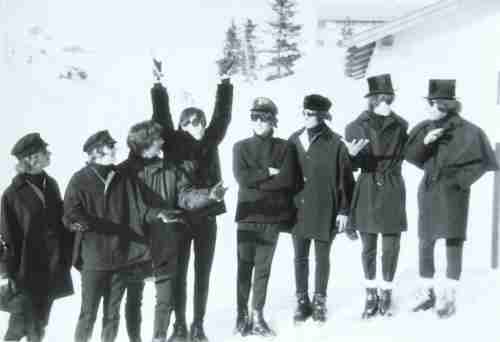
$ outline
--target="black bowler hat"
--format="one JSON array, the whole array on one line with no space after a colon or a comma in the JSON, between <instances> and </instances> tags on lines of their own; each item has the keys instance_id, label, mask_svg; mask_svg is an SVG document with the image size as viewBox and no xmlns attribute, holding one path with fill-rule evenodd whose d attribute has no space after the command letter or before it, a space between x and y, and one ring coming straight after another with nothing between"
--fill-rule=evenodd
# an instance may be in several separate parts
<instances>
[{"instance_id":1,"label":"black bowler hat","mask_svg":"<svg viewBox=\"0 0 500 342\"><path fill-rule=\"evenodd\" d=\"M11 152L12 155L19 159L26 157L45 149L48 144L41 138L39 133L30 133L21 138L17 142L12 149Z\"/></svg>"},{"instance_id":2,"label":"black bowler hat","mask_svg":"<svg viewBox=\"0 0 500 342\"><path fill-rule=\"evenodd\" d=\"M86 141L83 146L83 151L87 153L90 153L93 149L104 146L114 145L116 142L111 136L108 130L102 130L90 136Z\"/></svg>"},{"instance_id":3,"label":"black bowler hat","mask_svg":"<svg viewBox=\"0 0 500 342\"><path fill-rule=\"evenodd\" d=\"M303 103L303 108L320 112L328 112L331 107L332 103L331 102L328 98L321 95L316 94L312 94L305 97Z\"/></svg>"},{"instance_id":4,"label":"black bowler hat","mask_svg":"<svg viewBox=\"0 0 500 342\"><path fill-rule=\"evenodd\" d=\"M383 74L367 78L368 85L369 89L369 93L364 96L368 97L372 95L383 94L387 94L394 95L394 90L393 88L390 74Z\"/></svg>"},{"instance_id":5,"label":"black bowler hat","mask_svg":"<svg viewBox=\"0 0 500 342\"><path fill-rule=\"evenodd\" d=\"M429 82L429 91L428 89L429 94L426 98L431 100L436 99L446 99L455 100L455 91L456 81L451 79L430 79Z\"/></svg>"}]
</instances>

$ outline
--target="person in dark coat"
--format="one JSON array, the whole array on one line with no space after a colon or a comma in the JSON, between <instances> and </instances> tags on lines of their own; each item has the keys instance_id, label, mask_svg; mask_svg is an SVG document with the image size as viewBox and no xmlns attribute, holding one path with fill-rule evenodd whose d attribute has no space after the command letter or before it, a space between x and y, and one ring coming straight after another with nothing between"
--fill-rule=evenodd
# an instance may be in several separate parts
<instances>
[{"instance_id":1,"label":"person in dark coat","mask_svg":"<svg viewBox=\"0 0 500 342\"><path fill-rule=\"evenodd\" d=\"M223 140L231 120L233 91L233 87L226 75L232 64L232 60L228 59L226 63L221 64L220 72L222 81L217 88L215 107L209 126L204 113L200 108L190 107L183 110L180 117L178 129L174 129L167 90L161 83L161 63L155 61L157 81L151 90L153 109L153 115L152 120L162 125L164 138L163 153L173 160L190 161L196 166L195 182L194 186L198 188L210 188L221 182L220 164L218 153L218 146ZM217 230L216 217L226 212L224 201L219 201L199 210L190 211L188 217L189 231L179 243L180 249L176 290L175 314L176 318L173 333L169 341L185 342L188 337L186 321L187 281L187 274L191 250L191 244L194 244L194 283L193 318L189 335L191 342L200 342L207 341L203 326L208 296L210 275L215 250Z\"/></svg>"},{"instance_id":2,"label":"person in dark coat","mask_svg":"<svg viewBox=\"0 0 500 342\"><path fill-rule=\"evenodd\" d=\"M498 163L489 141L483 130L460 116L461 104L455 97L455 80L430 80L427 100L430 119L419 123L410 131L405 159L425 172L418 191L419 219L418 224L419 246L419 272L422 279L422 290L413 311L426 310L436 306L436 312L439 317L445 318L455 314L455 293L460 279L462 268L463 245L466 239L470 192L470 188L486 171L498 170ZM434 247L437 239L445 239L447 264L446 275L446 283L437 301L432 282L435 273L434 258Z\"/></svg>"},{"instance_id":3,"label":"person in dark coat","mask_svg":"<svg viewBox=\"0 0 500 342\"><path fill-rule=\"evenodd\" d=\"M297 210L297 221L293 229L293 238L295 254L295 267L296 289L298 304L294 317L295 322L302 322L312 315L314 321L323 322L327 320L326 299L330 267L329 258L332 242L338 232L345 229L351 203L354 182L348 150L342 141L340 136L332 131L323 121L332 119L329 111L331 104L329 99L320 95L314 94L305 97L303 105L304 128L292 134L289 141L294 145L298 158L300 185L294 199ZM314 241L316 262L314 297L312 307L308 293L309 262L308 260L311 241Z\"/></svg>"},{"instance_id":4,"label":"person in dark coat","mask_svg":"<svg viewBox=\"0 0 500 342\"><path fill-rule=\"evenodd\" d=\"M179 240L185 232L186 226L184 210L200 209L222 199L223 193L220 189L221 185L217 185L211 189L195 189L191 183L193 166L189 161L182 164L176 164L169 160L167 154L160 158L162 146L164 142L161 136L161 126L153 121L143 121L131 127L127 139L127 144L130 149L129 159L119 165L120 169L130 172L134 177L138 177L152 193L163 209L168 210L168 222L156 221L148 225L149 242L151 249L156 290L156 303L153 336L153 342L165 342L171 312L174 306L174 285L178 262Z\"/></svg>"},{"instance_id":5,"label":"person in dark coat","mask_svg":"<svg viewBox=\"0 0 500 342\"><path fill-rule=\"evenodd\" d=\"M233 173L239 185L238 203L236 211L238 255L237 288L237 319L235 331L244 336L250 333L266 337L276 335L265 320L263 314L272 262L280 231L289 231L293 222L295 211L293 203L293 191L296 179L295 175L296 161L293 146L285 140L273 136L273 127L277 126L277 108L273 101L264 97L255 98L251 111L251 118L254 136L235 143L233 150ZM254 271L253 283L252 314L248 314L248 303L252 281L252 271Z\"/></svg>"},{"instance_id":6,"label":"person in dark coat","mask_svg":"<svg viewBox=\"0 0 500 342\"><path fill-rule=\"evenodd\" d=\"M89 155L88 164L72 176L66 190L64 202L64 223L69 229L77 232L73 257L73 264L81 271L82 289L82 301L80 314L75 333L75 342L85 342L90 341L101 297L103 301L103 322L101 342L115 342L119 323L120 303L128 283L124 273L151 261L151 257L147 237L143 229L146 223L151 223L158 220L168 221L168 212L157 206L154 198L150 197L144 186L133 177L115 166L115 140L110 136L108 131L100 131L88 138L82 150ZM137 297L134 301L140 311L140 301Z\"/></svg>"},{"instance_id":7,"label":"person in dark coat","mask_svg":"<svg viewBox=\"0 0 500 342\"><path fill-rule=\"evenodd\" d=\"M44 171L51 161L47 143L36 133L31 133L22 137L12 149L12 154L18 159L17 174L2 195L1 203L0 234L4 241L6 255L0 261L0 268L9 280L9 285L15 294L19 293L22 298L19 302L21 306L11 313L4 341L20 341L25 335L29 341L42 341L48 323L53 300L73 294L73 285L70 273L71 265L71 256L74 234L66 230L62 222L63 210L61 196L57 182Z\"/></svg>"},{"instance_id":8,"label":"person in dark coat","mask_svg":"<svg viewBox=\"0 0 500 342\"><path fill-rule=\"evenodd\" d=\"M392 289L399 256L401 232L407 230L407 222L405 204L405 186L401 171L407 137L408 123L390 108L395 96L390 75L384 74L368 78L369 92L366 96L368 100L368 108L346 127L346 142L354 169L361 169L354 191L350 215L350 226L361 234L362 246L362 262L366 284L366 300L362 318L369 318L378 313L391 315ZM382 279L379 296L377 292L376 275L377 243L379 233L382 241Z\"/></svg>"}]
</instances>

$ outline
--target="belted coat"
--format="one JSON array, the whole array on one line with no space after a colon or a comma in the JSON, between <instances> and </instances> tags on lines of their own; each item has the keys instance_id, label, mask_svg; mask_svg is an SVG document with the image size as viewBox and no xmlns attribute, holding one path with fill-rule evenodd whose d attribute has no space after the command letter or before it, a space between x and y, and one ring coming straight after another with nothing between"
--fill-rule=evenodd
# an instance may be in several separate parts
<instances>
[{"instance_id":1,"label":"belted coat","mask_svg":"<svg viewBox=\"0 0 500 342\"><path fill-rule=\"evenodd\" d=\"M384 118L382 125L378 126L372 113L366 111L347 126L345 136L348 141L355 139L368 139L369 143L352 160L353 168L361 171L358 177L354 191L350 215L350 226L360 232L389 234L390 233L398 233L407 229L407 220L405 204L406 194L404 181L401 172L401 166L404 159L404 150L407 139L408 122L393 112Z\"/></svg>"}]
</instances>

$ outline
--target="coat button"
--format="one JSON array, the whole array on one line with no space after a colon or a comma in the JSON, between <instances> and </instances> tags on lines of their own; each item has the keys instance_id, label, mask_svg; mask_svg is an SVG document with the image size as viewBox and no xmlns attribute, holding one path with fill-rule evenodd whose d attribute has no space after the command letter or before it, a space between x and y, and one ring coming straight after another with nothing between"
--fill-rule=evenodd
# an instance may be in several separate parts
<instances>
[{"instance_id":1,"label":"coat button","mask_svg":"<svg viewBox=\"0 0 500 342\"><path fill-rule=\"evenodd\" d=\"M301 199L301 203L304 203L304 199Z\"/></svg>"},{"instance_id":2,"label":"coat button","mask_svg":"<svg viewBox=\"0 0 500 342\"><path fill-rule=\"evenodd\" d=\"M307 177L305 177L303 178L304 182L307 182Z\"/></svg>"}]
</instances>

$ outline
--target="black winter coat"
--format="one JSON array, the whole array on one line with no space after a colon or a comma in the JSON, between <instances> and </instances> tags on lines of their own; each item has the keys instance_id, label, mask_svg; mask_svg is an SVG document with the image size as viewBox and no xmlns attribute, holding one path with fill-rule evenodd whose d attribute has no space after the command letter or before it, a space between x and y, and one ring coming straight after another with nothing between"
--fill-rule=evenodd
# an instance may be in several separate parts
<instances>
[{"instance_id":1,"label":"black winter coat","mask_svg":"<svg viewBox=\"0 0 500 342\"><path fill-rule=\"evenodd\" d=\"M354 185L354 180L348 152L340 136L332 131L326 124L321 132L312 138L310 145L307 134L306 129L301 129L292 135L289 140L296 148L300 174L298 192L294 197L294 201L297 208L297 221L292 233L303 238L317 239L323 241L330 241L338 230L336 226L336 218L337 214L348 215L350 207Z\"/></svg>"},{"instance_id":2,"label":"black winter coat","mask_svg":"<svg viewBox=\"0 0 500 342\"><path fill-rule=\"evenodd\" d=\"M424 121L412 129L409 135L406 154L406 159L411 163L424 170L424 176L420 184L418 193L419 213L419 238L427 240L432 240L440 238L456 238L465 239L466 235L470 190L471 185L482 176L485 172L498 169L497 160L487 137L481 129L458 115L452 115L440 121ZM427 146L423 144L424 138L431 129L444 128L444 134L435 142Z\"/></svg>"},{"instance_id":3,"label":"black winter coat","mask_svg":"<svg viewBox=\"0 0 500 342\"><path fill-rule=\"evenodd\" d=\"M253 137L237 142L233 148L233 173L239 185L237 210L235 218L236 222L269 223L284 223L290 226L293 222L295 215L295 209L293 203L293 192L296 181L297 160L293 145L282 139L276 138L271 135L264 137L254 135ZM281 169L279 174L271 176L267 170L271 167Z\"/></svg>"},{"instance_id":4,"label":"black winter coat","mask_svg":"<svg viewBox=\"0 0 500 342\"><path fill-rule=\"evenodd\" d=\"M192 182L194 167L191 162L184 162L180 165L160 159L150 160L145 160L131 155L126 161L119 165L119 169L141 180L148 190L148 197L153 197L156 204L154 205L166 210L193 210L200 209L209 205L214 201L209 198L209 189L197 189L193 187ZM154 224L156 228L146 230L149 234L149 241L154 265L160 265L168 260L172 254L166 247L165 239L169 239L173 236L170 231L181 233L190 227L178 222L172 223L166 223L156 220Z\"/></svg>"},{"instance_id":5,"label":"black winter coat","mask_svg":"<svg viewBox=\"0 0 500 342\"><path fill-rule=\"evenodd\" d=\"M220 163L218 152L218 146L224 138L231 119L233 95L233 86L228 82L224 82L217 87L214 112L203 137L200 141L195 140L191 135L181 129L175 130L170 109L167 89L157 82L151 90L151 94L153 106L153 113L152 120L162 125L165 142L163 149L166 158L173 160L187 160L193 162L196 172L194 179L196 180L195 188L209 188L217 184L221 179ZM208 216L215 216L226 212L224 201L213 203L208 207L190 212L194 220Z\"/></svg>"},{"instance_id":6,"label":"black winter coat","mask_svg":"<svg viewBox=\"0 0 500 342\"><path fill-rule=\"evenodd\" d=\"M73 244L74 234L66 230L62 222L63 210L62 201L57 182L45 173L44 187L40 188L28 181L24 174L18 174L2 195L1 206L0 233L8 247L8 253L6 258L2 258L0 265L10 279L14 280L18 288L28 291L29 293L54 299L73 294L73 286L70 273L71 265L71 255Z\"/></svg>"},{"instance_id":7,"label":"black winter coat","mask_svg":"<svg viewBox=\"0 0 500 342\"><path fill-rule=\"evenodd\" d=\"M345 136L348 141L355 139L369 139L369 144L362 149L352 160L354 169L361 169L354 191L350 216L350 225L355 229L361 232L372 233L398 233L407 229L407 221L405 204L406 200L405 184L401 172L401 165L404 159L404 149L406 144L408 124L404 119L393 113L384 118L383 125L379 128L371 112L365 111L355 120L347 126Z\"/></svg>"},{"instance_id":8,"label":"black winter coat","mask_svg":"<svg viewBox=\"0 0 500 342\"><path fill-rule=\"evenodd\" d=\"M77 232L73 257L73 264L77 267L86 270L116 270L129 266L151 261L151 257L147 238L143 228L147 223L157 220L160 205L143 184L136 178L118 168L109 174L106 185L97 175L93 164L89 164L73 175L67 187L64 202L64 223L68 226L74 222L79 222L90 228L87 232Z\"/></svg>"}]
</instances>

